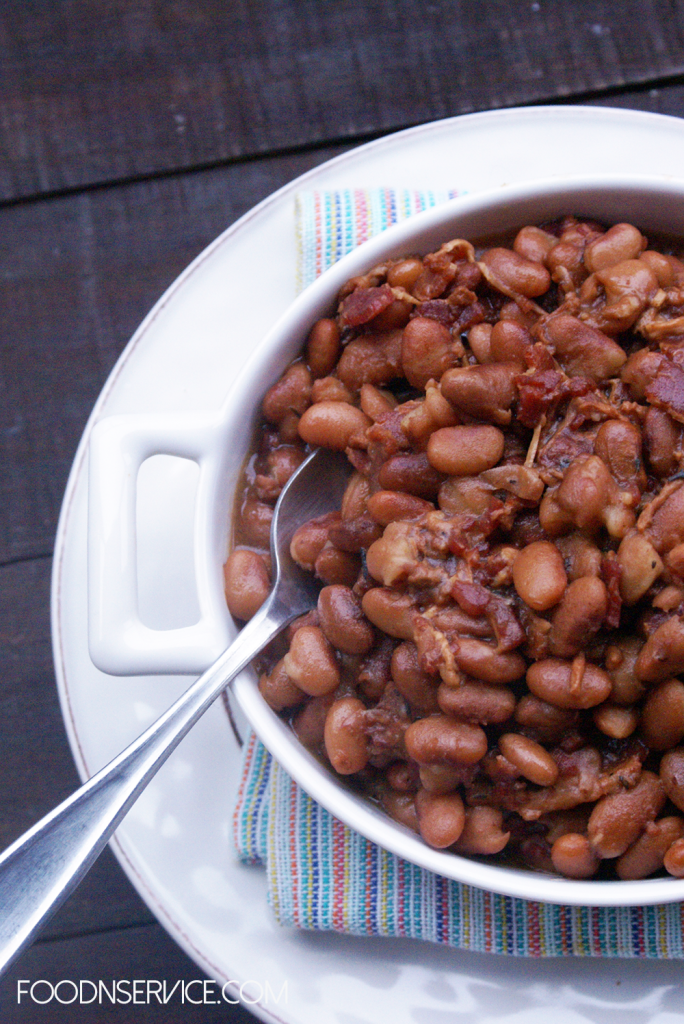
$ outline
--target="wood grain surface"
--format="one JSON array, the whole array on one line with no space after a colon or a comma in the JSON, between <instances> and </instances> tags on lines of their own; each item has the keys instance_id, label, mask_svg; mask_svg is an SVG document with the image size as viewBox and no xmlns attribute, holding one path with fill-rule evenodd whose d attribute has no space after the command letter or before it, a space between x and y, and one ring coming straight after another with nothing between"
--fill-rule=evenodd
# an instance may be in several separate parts
<instances>
[{"instance_id":1,"label":"wood grain surface","mask_svg":"<svg viewBox=\"0 0 684 1024\"><path fill-rule=\"evenodd\" d=\"M351 145L401 127L464 112L529 103L578 101L684 115L684 0L600 0L523 2L512 0L411 0L116 0L6 0L0 8L0 843L4 847L78 784L56 697L50 641L49 594L52 549L60 504L73 455L93 403L130 335L165 287L225 227L280 185ZM26 977L152 977L194 979L202 973L164 933L108 851L30 951L0 981L0 1022L166 1021L205 1024L253 1020L246 1009L170 1004L164 1008L36 1008L16 1003L16 981Z\"/></svg>"}]
</instances>

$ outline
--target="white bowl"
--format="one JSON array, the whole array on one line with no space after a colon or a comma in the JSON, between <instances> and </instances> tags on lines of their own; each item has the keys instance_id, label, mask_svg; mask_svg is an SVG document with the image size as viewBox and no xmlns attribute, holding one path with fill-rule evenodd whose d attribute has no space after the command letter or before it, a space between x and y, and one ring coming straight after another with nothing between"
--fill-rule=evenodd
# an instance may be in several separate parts
<instances>
[{"instance_id":1,"label":"white bowl","mask_svg":"<svg viewBox=\"0 0 684 1024\"><path fill-rule=\"evenodd\" d=\"M300 350L314 321L332 311L338 290L347 279L392 256L430 251L452 237L475 239L568 214L594 218L609 223L629 220L645 231L684 236L684 183L662 178L593 176L589 178L524 183L453 200L389 229L343 258L300 295L258 347L232 388L220 414L109 417L96 425L91 440L89 511L89 631L91 658L100 670L117 675L168 673L197 674L213 662L236 634L223 597L222 566L226 556L233 497L260 412L261 397ZM351 828L408 861L454 880L516 897L573 905L631 906L684 900L684 880L661 878L628 882L576 881L469 859L431 848L368 801L349 791L302 746L286 724L271 711L259 694L255 674L248 670L233 682L235 695L256 732L278 761L310 795ZM195 521L195 568L200 615L197 624L173 630L151 630L138 619L136 602L135 483L138 467L153 454L179 455L197 461L200 468Z\"/></svg>"}]
</instances>

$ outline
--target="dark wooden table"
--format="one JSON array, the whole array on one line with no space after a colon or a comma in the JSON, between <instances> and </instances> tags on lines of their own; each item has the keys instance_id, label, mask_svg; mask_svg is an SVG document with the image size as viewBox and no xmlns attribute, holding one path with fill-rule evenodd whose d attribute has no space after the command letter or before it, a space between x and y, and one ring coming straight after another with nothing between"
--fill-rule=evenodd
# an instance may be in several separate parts
<instances>
[{"instance_id":1,"label":"dark wooden table","mask_svg":"<svg viewBox=\"0 0 684 1024\"><path fill-rule=\"evenodd\" d=\"M451 0L168 0L4 0L0 10L0 848L4 847L73 789L78 782L63 728L55 688L50 642L49 585L56 521L73 454L92 405L133 330L164 288L224 228L274 189L347 147L414 124L472 111L526 104L584 102L684 115L684 0L542 0L538 2ZM118 977L196 978L201 973L168 938L107 851L84 884L55 916L42 936L0 983L0 1021L132 1021L199 1022L252 1020L247 1010L179 1005L115 1009L16 1006L17 978Z\"/></svg>"}]
</instances>

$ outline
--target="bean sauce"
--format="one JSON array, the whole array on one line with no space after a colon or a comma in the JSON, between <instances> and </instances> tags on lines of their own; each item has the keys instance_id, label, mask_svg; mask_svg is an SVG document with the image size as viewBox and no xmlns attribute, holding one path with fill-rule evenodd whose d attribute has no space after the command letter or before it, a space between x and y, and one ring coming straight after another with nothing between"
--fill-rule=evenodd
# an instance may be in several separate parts
<instances>
[{"instance_id":1,"label":"bean sauce","mask_svg":"<svg viewBox=\"0 0 684 1024\"><path fill-rule=\"evenodd\" d=\"M285 483L313 445L345 451L354 470L339 511L300 525L292 541L292 557L322 583L318 607L295 623L261 660L260 690L272 708L291 722L298 738L336 771L436 848L579 878L635 879L661 872L684 875L684 412L684 266L673 243L645 237L638 226L565 217L483 245L455 238L433 252L391 260L346 283L330 316L313 325L302 354L263 397L263 424L238 497L235 543L225 568L226 596L232 614L247 620L265 599L270 583L268 530L274 505Z\"/></svg>"}]
</instances>

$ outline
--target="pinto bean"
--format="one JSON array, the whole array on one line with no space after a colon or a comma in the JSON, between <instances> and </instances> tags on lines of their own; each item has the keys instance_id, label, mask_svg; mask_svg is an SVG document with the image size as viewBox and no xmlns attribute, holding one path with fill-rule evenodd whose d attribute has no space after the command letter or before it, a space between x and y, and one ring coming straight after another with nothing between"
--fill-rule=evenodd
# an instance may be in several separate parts
<instances>
[{"instance_id":1,"label":"pinto bean","mask_svg":"<svg viewBox=\"0 0 684 1024\"><path fill-rule=\"evenodd\" d=\"M680 484L666 496L654 511L647 528L647 532L649 539L658 552L662 554L670 550L684 541L684 485Z\"/></svg>"},{"instance_id":2,"label":"pinto bean","mask_svg":"<svg viewBox=\"0 0 684 1024\"><path fill-rule=\"evenodd\" d=\"M594 723L601 732L613 739L624 739L634 732L639 722L639 711L633 707L625 707L609 701L593 709L592 718Z\"/></svg>"},{"instance_id":3,"label":"pinto bean","mask_svg":"<svg viewBox=\"0 0 684 1024\"><path fill-rule=\"evenodd\" d=\"M468 343L472 352L479 363L484 364L494 361L491 351L491 345L492 325L487 322L476 324L468 330Z\"/></svg>"},{"instance_id":4,"label":"pinto bean","mask_svg":"<svg viewBox=\"0 0 684 1024\"><path fill-rule=\"evenodd\" d=\"M447 764L419 765L419 778L420 784L427 792L437 794L444 794L452 792L457 789L462 780L463 770L462 766L458 766Z\"/></svg>"},{"instance_id":5,"label":"pinto bean","mask_svg":"<svg viewBox=\"0 0 684 1024\"><path fill-rule=\"evenodd\" d=\"M334 694L330 693L322 696L309 699L306 703L297 713L292 721L293 730L302 744L309 749L319 748L324 742L324 731L327 714L335 699Z\"/></svg>"},{"instance_id":6,"label":"pinto bean","mask_svg":"<svg viewBox=\"0 0 684 1024\"><path fill-rule=\"evenodd\" d=\"M576 726L579 718L577 711L558 707L532 694L525 694L517 703L514 716L516 723L528 730L532 730L539 740L546 743L555 743L560 741L564 735Z\"/></svg>"},{"instance_id":7,"label":"pinto bean","mask_svg":"<svg viewBox=\"0 0 684 1024\"><path fill-rule=\"evenodd\" d=\"M525 327L512 321L500 320L491 328L490 347L490 358L492 362L515 363L522 371L526 366L526 356L532 351L532 336Z\"/></svg>"},{"instance_id":8,"label":"pinto bean","mask_svg":"<svg viewBox=\"0 0 684 1024\"><path fill-rule=\"evenodd\" d=\"M632 353L623 366L620 372L620 376L623 382L629 386L631 393L636 400L641 401L646 398L646 390L656 375L665 358L661 352L657 352L646 349L640 349Z\"/></svg>"},{"instance_id":9,"label":"pinto bean","mask_svg":"<svg viewBox=\"0 0 684 1024\"><path fill-rule=\"evenodd\" d=\"M568 579L572 581L581 577L592 576L599 576L601 572L602 554L598 547L583 534L575 532L566 536L558 538L554 543L562 555Z\"/></svg>"},{"instance_id":10,"label":"pinto bean","mask_svg":"<svg viewBox=\"0 0 684 1024\"><path fill-rule=\"evenodd\" d=\"M657 627L647 640L640 652L635 665L635 671L638 678L646 682L659 682L684 671L684 623L678 616L673 616Z\"/></svg>"},{"instance_id":11,"label":"pinto bean","mask_svg":"<svg viewBox=\"0 0 684 1024\"><path fill-rule=\"evenodd\" d=\"M384 490L376 492L369 497L367 504L368 512L377 523L383 527L394 521L416 519L427 512L434 511L434 505L426 500L416 496L396 491Z\"/></svg>"},{"instance_id":12,"label":"pinto bean","mask_svg":"<svg viewBox=\"0 0 684 1024\"><path fill-rule=\"evenodd\" d=\"M589 377L598 382L615 376L626 361L627 357L623 349L617 343L597 329L569 314L561 313L550 317L545 323L541 332L543 338L555 351L556 357L568 375Z\"/></svg>"},{"instance_id":13,"label":"pinto bean","mask_svg":"<svg viewBox=\"0 0 684 1024\"><path fill-rule=\"evenodd\" d=\"M519 365L515 362L502 362L493 364L454 368L446 371L440 380L442 394L459 411L475 418L488 421L498 425L507 425L511 420L511 407L516 396L514 380L519 372Z\"/></svg>"},{"instance_id":14,"label":"pinto bean","mask_svg":"<svg viewBox=\"0 0 684 1024\"><path fill-rule=\"evenodd\" d=\"M442 683L437 692L437 701L440 709L446 714L483 725L503 723L511 717L515 709L516 699L512 691L504 686L490 684L476 680L467 680L457 687L451 687Z\"/></svg>"},{"instance_id":15,"label":"pinto bean","mask_svg":"<svg viewBox=\"0 0 684 1024\"><path fill-rule=\"evenodd\" d=\"M422 789L416 794L415 803L421 837L430 845L439 849L446 848L454 844L463 831L465 820L465 811L462 799L458 793L441 794L432 794Z\"/></svg>"},{"instance_id":16,"label":"pinto bean","mask_svg":"<svg viewBox=\"0 0 684 1024\"><path fill-rule=\"evenodd\" d=\"M303 626L294 634L289 650L284 659L284 668L292 680L306 693L312 696L320 696L333 691L340 683L340 673L333 649L321 629L315 626Z\"/></svg>"},{"instance_id":17,"label":"pinto bean","mask_svg":"<svg viewBox=\"0 0 684 1024\"><path fill-rule=\"evenodd\" d=\"M634 880L650 876L662 868L665 856L674 842L684 837L684 819L677 816L668 816L648 824L645 830L625 852L617 859L616 870L621 880Z\"/></svg>"},{"instance_id":18,"label":"pinto bean","mask_svg":"<svg viewBox=\"0 0 684 1024\"><path fill-rule=\"evenodd\" d=\"M396 647L392 655L390 669L393 682L399 691L412 707L424 714L430 714L439 710L437 699L437 683L434 677L425 672L420 666L417 649L413 642L405 642Z\"/></svg>"},{"instance_id":19,"label":"pinto bean","mask_svg":"<svg viewBox=\"0 0 684 1024\"><path fill-rule=\"evenodd\" d=\"M534 262L544 263L551 250L558 242L558 238L536 226L525 226L517 234L513 244L513 249L525 258Z\"/></svg>"},{"instance_id":20,"label":"pinto bean","mask_svg":"<svg viewBox=\"0 0 684 1024\"><path fill-rule=\"evenodd\" d=\"M288 368L278 382L270 388L263 399L262 406L263 414L268 421L275 424L282 423L287 414L294 412L301 415L309 405L310 401L312 379L310 371L304 363L298 362Z\"/></svg>"},{"instance_id":21,"label":"pinto bean","mask_svg":"<svg viewBox=\"0 0 684 1024\"><path fill-rule=\"evenodd\" d=\"M290 546L290 554L297 564L308 571L313 571L316 560L327 541L330 526L340 518L339 513L330 513L311 520L301 526L295 531Z\"/></svg>"},{"instance_id":22,"label":"pinto bean","mask_svg":"<svg viewBox=\"0 0 684 1024\"><path fill-rule=\"evenodd\" d=\"M551 850L551 858L554 868L563 876L575 879L585 879L593 877L596 873L600 865L600 860L591 847L588 837L582 834L569 832L562 835L553 843Z\"/></svg>"},{"instance_id":23,"label":"pinto bean","mask_svg":"<svg viewBox=\"0 0 684 1024\"><path fill-rule=\"evenodd\" d=\"M408 595L398 595L392 588L376 587L366 592L362 599L362 606L365 616L379 629L390 636L406 640L413 640L413 628L412 621L416 610L412 600Z\"/></svg>"},{"instance_id":24,"label":"pinto bean","mask_svg":"<svg viewBox=\"0 0 684 1024\"><path fill-rule=\"evenodd\" d=\"M410 292L413 286L424 269L422 260L417 257L409 257L399 261L389 268L387 275L387 282L393 287L400 287Z\"/></svg>"},{"instance_id":25,"label":"pinto bean","mask_svg":"<svg viewBox=\"0 0 684 1024\"><path fill-rule=\"evenodd\" d=\"M455 426L439 429L430 436L427 449L428 460L433 468L440 472L453 476L471 476L496 465L504 451L504 436L495 426L477 425L475 426Z\"/></svg>"},{"instance_id":26,"label":"pinto bean","mask_svg":"<svg viewBox=\"0 0 684 1024\"><path fill-rule=\"evenodd\" d=\"M504 831L503 814L499 808L487 806L466 807L463 831L454 845L454 852L467 855L481 855L490 856L498 853L506 847L510 837L510 831Z\"/></svg>"},{"instance_id":27,"label":"pinto bean","mask_svg":"<svg viewBox=\"0 0 684 1024\"><path fill-rule=\"evenodd\" d=\"M321 629L330 643L338 650L348 654L358 655L367 653L373 644L375 637L375 632L363 613L360 600L349 587L336 585L324 587L319 594L317 607Z\"/></svg>"},{"instance_id":28,"label":"pinto bean","mask_svg":"<svg viewBox=\"0 0 684 1024\"><path fill-rule=\"evenodd\" d=\"M664 751L675 747L684 737L684 683L676 679L668 679L651 689L643 705L640 725L642 736L650 748L657 751Z\"/></svg>"},{"instance_id":29,"label":"pinto bean","mask_svg":"<svg viewBox=\"0 0 684 1024\"><path fill-rule=\"evenodd\" d=\"M361 569L361 562L359 556L353 553L342 551L328 541L322 548L316 558L314 565L314 571L317 577L328 585L340 585L350 587L354 585Z\"/></svg>"},{"instance_id":30,"label":"pinto bean","mask_svg":"<svg viewBox=\"0 0 684 1024\"><path fill-rule=\"evenodd\" d=\"M660 761L659 773L667 796L680 810L684 811L684 747L680 746L665 753Z\"/></svg>"},{"instance_id":31,"label":"pinto bean","mask_svg":"<svg viewBox=\"0 0 684 1024\"><path fill-rule=\"evenodd\" d=\"M517 768L522 775L530 781L541 786L552 786L557 780L559 772L558 766L552 756L542 745L531 739L518 733L506 733L499 737L498 746L505 758Z\"/></svg>"},{"instance_id":32,"label":"pinto bean","mask_svg":"<svg viewBox=\"0 0 684 1024\"><path fill-rule=\"evenodd\" d=\"M646 536L636 531L631 531L622 540L618 549L617 558L620 569L619 587L622 600L628 607L636 604L644 595L663 571L663 563L657 551Z\"/></svg>"},{"instance_id":33,"label":"pinto bean","mask_svg":"<svg viewBox=\"0 0 684 1024\"><path fill-rule=\"evenodd\" d=\"M444 372L456 363L457 357L453 352L451 334L445 326L432 318L418 316L410 320L403 332L401 356L403 373L412 386L424 389L430 379L439 380Z\"/></svg>"},{"instance_id":34,"label":"pinto bean","mask_svg":"<svg viewBox=\"0 0 684 1024\"><path fill-rule=\"evenodd\" d=\"M249 621L266 599L270 590L270 577L263 557L255 552L243 549L239 549L232 552L224 566L224 578L226 597L230 612L238 618Z\"/></svg>"},{"instance_id":35,"label":"pinto bean","mask_svg":"<svg viewBox=\"0 0 684 1024\"><path fill-rule=\"evenodd\" d=\"M373 385L369 384L362 384L360 391L360 406L363 412L372 420L376 421L396 407L396 401L390 392L379 389Z\"/></svg>"},{"instance_id":36,"label":"pinto bean","mask_svg":"<svg viewBox=\"0 0 684 1024\"><path fill-rule=\"evenodd\" d=\"M534 610L540 612L546 611L558 603L564 594L567 583L567 578L562 558L558 549L553 543L546 541L538 541L530 544L521 550L513 564L513 582L518 595Z\"/></svg>"},{"instance_id":37,"label":"pinto bean","mask_svg":"<svg viewBox=\"0 0 684 1024\"><path fill-rule=\"evenodd\" d=\"M608 594L604 583L596 577L588 576L576 580L569 584L553 616L551 630L549 636L549 647L552 654L561 657L572 657L584 649L589 638L598 631L606 615L608 604Z\"/></svg>"},{"instance_id":38,"label":"pinto bean","mask_svg":"<svg viewBox=\"0 0 684 1024\"><path fill-rule=\"evenodd\" d=\"M401 374L401 357L402 331L398 329L355 338L345 346L337 366L337 374L344 385L352 392L357 392L363 384L385 385Z\"/></svg>"},{"instance_id":39,"label":"pinto bean","mask_svg":"<svg viewBox=\"0 0 684 1024\"><path fill-rule=\"evenodd\" d=\"M602 703L609 697L612 687L612 681L606 672L579 656L571 662L553 658L538 661L529 666L526 677L528 687L532 693L541 699L560 708L575 709L587 709Z\"/></svg>"},{"instance_id":40,"label":"pinto bean","mask_svg":"<svg viewBox=\"0 0 684 1024\"><path fill-rule=\"evenodd\" d=\"M336 321L332 319L320 319L314 325L307 340L306 353L307 363L314 378L322 378L331 374L337 362L340 350L340 332Z\"/></svg>"},{"instance_id":41,"label":"pinto bean","mask_svg":"<svg viewBox=\"0 0 684 1024\"><path fill-rule=\"evenodd\" d=\"M677 423L663 410L649 406L643 424L643 435L646 454L651 468L659 477L668 477L676 471L679 465L678 452L681 447L681 425Z\"/></svg>"},{"instance_id":42,"label":"pinto bean","mask_svg":"<svg viewBox=\"0 0 684 1024\"><path fill-rule=\"evenodd\" d=\"M306 443L343 451L354 436L363 436L366 430L373 423L360 409L343 402L324 401L309 407L299 420L299 434Z\"/></svg>"},{"instance_id":43,"label":"pinto bean","mask_svg":"<svg viewBox=\"0 0 684 1024\"><path fill-rule=\"evenodd\" d=\"M349 696L333 702L326 717L324 732L324 742L327 755L335 771L344 775L355 774L365 767L369 759L368 744L365 729L365 705L357 698Z\"/></svg>"},{"instance_id":44,"label":"pinto bean","mask_svg":"<svg viewBox=\"0 0 684 1024\"><path fill-rule=\"evenodd\" d=\"M602 859L621 856L636 839L647 823L653 821L664 804L666 796L662 783L658 776L648 771L643 771L637 784L631 790L624 790L601 798L594 807L588 822L588 838L594 852Z\"/></svg>"},{"instance_id":45,"label":"pinto bean","mask_svg":"<svg viewBox=\"0 0 684 1024\"><path fill-rule=\"evenodd\" d=\"M384 462L380 469L378 476L378 483L382 489L400 491L426 499L431 499L436 497L444 477L429 463L427 455L423 452L417 453L412 452L393 455Z\"/></svg>"},{"instance_id":46,"label":"pinto bean","mask_svg":"<svg viewBox=\"0 0 684 1024\"><path fill-rule=\"evenodd\" d=\"M306 698L305 692L295 684L286 671L283 658L279 660L270 673L261 675L259 682L259 690L268 705L274 710L278 712L288 708L295 707L303 702Z\"/></svg>"},{"instance_id":47,"label":"pinto bean","mask_svg":"<svg viewBox=\"0 0 684 1024\"><path fill-rule=\"evenodd\" d=\"M248 499L243 502L240 512L241 537L244 543L256 547L268 550L270 543L271 522L273 517L273 509L269 504L253 499Z\"/></svg>"},{"instance_id":48,"label":"pinto bean","mask_svg":"<svg viewBox=\"0 0 684 1024\"><path fill-rule=\"evenodd\" d=\"M481 516L490 507L492 500L492 488L483 482L481 477L450 477L440 487L438 497L439 508L451 514L463 512Z\"/></svg>"},{"instance_id":49,"label":"pinto bean","mask_svg":"<svg viewBox=\"0 0 684 1024\"><path fill-rule=\"evenodd\" d=\"M679 878L684 877L684 838L680 838L675 840L665 853L663 861L663 865L668 873Z\"/></svg>"},{"instance_id":50,"label":"pinto bean","mask_svg":"<svg viewBox=\"0 0 684 1024\"><path fill-rule=\"evenodd\" d=\"M590 272L600 271L613 266L625 260L634 260L646 247L646 240L633 225L626 223L621 223L613 226L604 233L589 243L585 249L584 258L585 265Z\"/></svg>"},{"instance_id":51,"label":"pinto bean","mask_svg":"<svg viewBox=\"0 0 684 1024\"><path fill-rule=\"evenodd\" d=\"M454 656L455 661L463 671L477 679L496 684L508 684L522 677L525 672L525 660L514 651L502 653L490 644L471 637L459 636Z\"/></svg>"},{"instance_id":52,"label":"pinto bean","mask_svg":"<svg viewBox=\"0 0 684 1024\"><path fill-rule=\"evenodd\" d=\"M611 645L606 649L605 660L605 665L613 682L611 700L617 704L626 705L631 705L637 702L643 695L645 688L643 684L636 674L635 667L643 642L637 637L621 637L617 643Z\"/></svg>"},{"instance_id":53,"label":"pinto bean","mask_svg":"<svg viewBox=\"0 0 684 1024\"><path fill-rule=\"evenodd\" d=\"M442 763L461 764L474 764L484 756L487 750L487 736L479 726L457 721L445 715L433 715L414 722L409 725L404 735L404 740L409 756L420 764L438 764Z\"/></svg>"},{"instance_id":54,"label":"pinto bean","mask_svg":"<svg viewBox=\"0 0 684 1024\"><path fill-rule=\"evenodd\" d=\"M341 506L342 520L353 520L365 514L367 502L370 492L370 487L368 479L360 473L354 472L350 478L343 496Z\"/></svg>"},{"instance_id":55,"label":"pinto bean","mask_svg":"<svg viewBox=\"0 0 684 1024\"><path fill-rule=\"evenodd\" d=\"M577 457L569 467L557 491L556 498L560 508L581 531L597 532L604 525L611 537L622 538L635 524L634 512L623 503L618 488L605 463L596 455Z\"/></svg>"},{"instance_id":56,"label":"pinto bean","mask_svg":"<svg viewBox=\"0 0 684 1024\"><path fill-rule=\"evenodd\" d=\"M541 296L549 289L551 281L549 273L542 263L528 259L517 251L500 247L495 247L485 251L479 264L482 271L492 285L510 297L521 295L530 298Z\"/></svg>"}]
</instances>

